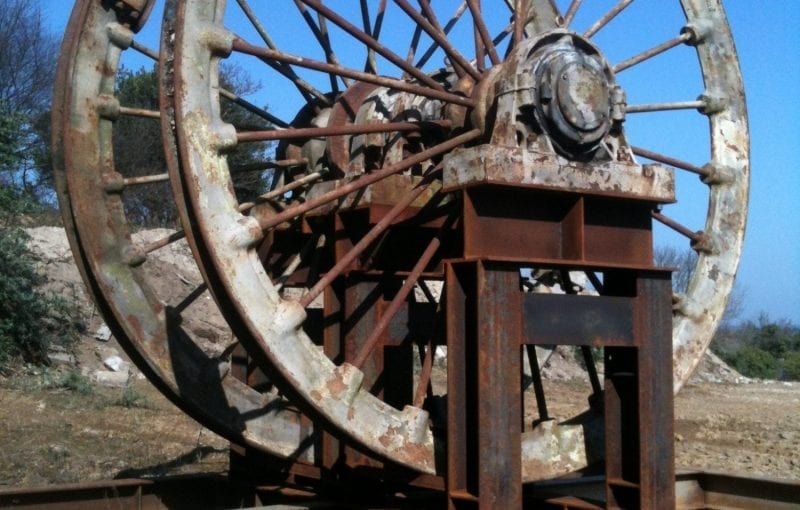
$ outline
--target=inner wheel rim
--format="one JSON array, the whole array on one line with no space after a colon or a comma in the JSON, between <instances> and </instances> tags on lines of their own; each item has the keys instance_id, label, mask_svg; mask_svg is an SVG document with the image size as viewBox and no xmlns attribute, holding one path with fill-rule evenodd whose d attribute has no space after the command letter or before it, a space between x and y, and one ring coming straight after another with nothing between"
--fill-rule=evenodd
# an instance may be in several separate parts
<instances>
[{"instance_id":1,"label":"inner wheel rim","mask_svg":"<svg viewBox=\"0 0 800 510\"><path fill-rule=\"evenodd\" d=\"M275 225L313 208L299 207L265 222L239 213L239 205L226 186L228 171L224 153L242 139L216 115L214 69L232 50L243 51L247 48L221 25L226 2L178 1L179 23L175 32L175 122L185 188L192 191L187 199L198 226L199 243L211 254L206 270L224 283L224 292L232 302L236 319L244 322L252 335L248 350L278 374L315 414L379 455L419 471L435 472L434 438L429 429L427 412L414 406L398 410L375 398L362 385L364 373L347 363L336 365L318 351L301 327L307 315L300 302L283 300L256 253L264 225ZM683 41L696 45L706 91L699 101L627 109L628 113L680 108L700 108L709 118L711 137L711 163L699 168L633 148L635 154L700 173L711 189L704 235L689 236L700 255L686 295L677 302L673 324L675 392L687 379L711 340L733 283L743 238L748 182L748 139L742 86L731 36L722 9L712 1L685 0L680 3L688 18ZM487 91L473 89L475 77L482 75L482 60L474 66L449 51L458 80L446 86L414 74L418 85L425 85L434 92L443 87L446 92L468 91L474 100ZM526 29L529 36L560 28L550 2L533 2L535 25L510 30L520 42ZM523 473L524 480L544 478L582 467L586 454L576 462L546 462L543 471ZM539 463L547 448L529 435L523 437L523 465ZM468 130L444 149L448 151L479 136ZM270 61L298 63L274 50L260 55ZM184 35L191 30L201 30L203 45ZM302 2L334 20L317 1ZM586 31L590 36L604 27L599 22ZM582 430L574 430L573 441L583 441ZM375 171L406 170L390 166ZM458 114L447 116L458 124ZM455 98L442 97L453 106ZM491 53L489 44L482 49ZM213 213L207 205L214 203Z\"/></svg>"}]
</instances>

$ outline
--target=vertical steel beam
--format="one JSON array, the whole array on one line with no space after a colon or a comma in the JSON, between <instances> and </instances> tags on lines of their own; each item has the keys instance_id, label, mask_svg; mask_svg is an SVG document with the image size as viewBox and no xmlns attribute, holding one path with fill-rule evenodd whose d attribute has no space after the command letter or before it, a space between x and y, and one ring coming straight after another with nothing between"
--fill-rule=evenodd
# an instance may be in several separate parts
<instances>
[{"instance_id":1,"label":"vertical steel beam","mask_svg":"<svg viewBox=\"0 0 800 510\"><path fill-rule=\"evenodd\" d=\"M498 508L511 509L522 508L520 340L522 336L522 305L517 268L481 261L448 264L446 307L448 320L448 496L450 508L476 507L483 509Z\"/></svg>"},{"instance_id":2,"label":"vertical steel beam","mask_svg":"<svg viewBox=\"0 0 800 510\"><path fill-rule=\"evenodd\" d=\"M675 508L674 471L672 367L671 318L671 286L669 272L655 272L612 273L605 277L608 288L635 288L633 314L635 347L605 347L605 362L606 495L608 508L636 508L669 509Z\"/></svg>"}]
</instances>

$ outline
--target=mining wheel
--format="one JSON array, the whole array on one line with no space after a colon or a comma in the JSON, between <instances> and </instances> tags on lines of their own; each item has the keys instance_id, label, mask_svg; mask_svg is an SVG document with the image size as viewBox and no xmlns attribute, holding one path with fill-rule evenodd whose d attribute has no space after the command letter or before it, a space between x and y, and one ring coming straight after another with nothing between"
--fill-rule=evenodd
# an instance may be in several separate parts
<instances>
[{"instance_id":1,"label":"mining wheel","mask_svg":"<svg viewBox=\"0 0 800 510\"><path fill-rule=\"evenodd\" d=\"M136 40L136 35L147 19L154 2L102 2L95 0L78 0L67 28L58 67L52 118L54 167L58 196L69 241L85 283L117 340L138 367L173 403L205 426L237 444L245 445L278 458L309 462L314 458L310 427L272 388L256 390L232 375L230 346L205 342L182 325L186 310L208 299L205 283L196 282L167 296L157 294L148 271L158 264L147 257L157 250L166 249L183 238L182 231L148 242L133 242L131 234L135 227L127 219L121 196L136 189L171 199L167 174L121 176L115 165L114 139L120 136L119 127L133 117L150 124L122 143L143 145L148 132L160 143L159 113L154 102L149 110L122 104L115 98L118 67L125 51L138 52L156 60L158 53ZM128 136L134 130L128 125Z\"/></svg>"},{"instance_id":2,"label":"mining wheel","mask_svg":"<svg viewBox=\"0 0 800 510\"><path fill-rule=\"evenodd\" d=\"M430 379L435 347L444 345L448 323L437 288L449 288L444 261L466 257L465 190L480 179L472 163L491 159L497 180L535 189L574 189L607 195L633 193L652 202L652 218L687 237L698 256L686 294L673 299L674 390L679 390L706 349L731 292L742 243L747 204L749 142L742 84L735 50L724 13L717 1L644 2L622 1L590 21L594 7L577 0L559 6L550 0L482 2L475 0L435 7L429 1L355 2L335 8L317 0L249 5L247 1L173 0L169 7L162 111L168 141L174 132L178 156L170 172L185 201L194 248L230 322L247 328L240 338L247 350L308 413L379 456L422 473L441 473L442 419L438 407L447 390ZM522 468L525 481L552 477L580 468L592 459L586 448L596 422L590 412L558 426L547 420L523 432ZM221 114L220 68L227 59L256 72L271 94L268 130L230 124ZM708 127L706 163L694 164L641 147L635 127L688 111ZM242 144L275 143L273 190L258 199L242 203L235 194L229 153ZM687 228L665 214L697 199L674 201L675 172L699 175L708 195L705 226L699 231ZM700 65L691 73L652 71L655 64L673 65L672 54L694 52ZM629 46L665 33L651 27L656 19L674 23L669 36L644 51ZM499 220L493 226L501 253L514 244L513 228ZM648 101L652 91L692 94L697 99ZM652 245L632 258L617 261L652 267ZM627 87L624 77L645 68L645 87ZM603 268L586 273L595 291L603 294ZM601 266L584 252L563 255L566 261ZM413 345L420 347L419 374L413 375ZM525 260L524 245L508 256ZM671 75L679 79L672 89L665 85ZM631 30L645 32L641 39L629 36ZM547 203L525 205L546 210ZM499 285L520 285L514 278ZM531 260L535 286L538 269Z\"/></svg>"}]
</instances>

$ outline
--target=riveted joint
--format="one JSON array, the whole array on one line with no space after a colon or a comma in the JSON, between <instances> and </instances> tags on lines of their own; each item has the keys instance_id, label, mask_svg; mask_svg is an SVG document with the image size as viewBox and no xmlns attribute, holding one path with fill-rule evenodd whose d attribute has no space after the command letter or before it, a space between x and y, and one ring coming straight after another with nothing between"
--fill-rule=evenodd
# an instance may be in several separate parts
<instances>
[{"instance_id":1,"label":"riveted joint","mask_svg":"<svg viewBox=\"0 0 800 510\"><path fill-rule=\"evenodd\" d=\"M626 93L622 87L618 85L614 85L610 91L611 113L611 118L616 122L622 122L625 118L627 103Z\"/></svg>"},{"instance_id":2,"label":"riveted joint","mask_svg":"<svg viewBox=\"0 0 800 510\"><path fill-rule=\"evenodd\" d=\"M110 194L119 194L123 192L125 188L125 184L123 176L117 172L103 173L102 180L102 186L105 193Z\"/></svg>"},{"instance_id":3,"label":"riveted joint","mask_svg":"<svg viewBox=\"0 0 800 510\"><path fill-rule=\"evenodd\" d=\"M133 37L134 33L128 27L116 22L111 22L106 27L109 38L112 44L122 50L128 49L131 45L133 41Z\"/></svg>"},{"instance_id":4,"label":"riveted joint","mask_svg":"<svg viewBox=\"0 0 800 510\"><path fill-rule=\"evenodd\" d=\"M245 216L241 216L238 220L238 225L230 229L228 233L230 245L236 248L244 250L251 248L260 242L263 238L263 232L256 218Z\"/></svg>"},{"instance_id":5,"label":"riveted joint","mask_svg":"<svg viewBox=\"0 0 800 510\"><path fill-rule=\"evenodd\" d=\"M698 20L684 26L680 31L681 35L688 35L688 39L684 42L690 46L695 46L705 41L708 36L713 32L713 24L708 20Z\"/></svg>"},{"instance_id":6,"label":"riveted joint","mask_svg":"<svg viewBox=\"0 0 800 510\"><path fill-rule=\"evenodd\" d=\"M672 308L673 312L680 313L681 310L685 302L686 298L685 293L672 293Z\"/></svg>"},{"instance_id":7,"label":"riveted joint","mask_svg":"<svg viewBox=\"0 0 800 510\"><path fill-rule=\"evenodd\" d=\"M698 100L704 104L698 109L702 114L708 115L712 115L720 112L726 109L728 105L728 98L724 95L708 91L698 96Z\"/></svg>"},{"instance_id":8,"label":"riveted joint","mask_svg":"<svg viewBox=\"0 0 800 510\"><path fill-rule=\"evenodd\" d=\"M702 231L695 232L695 234L690 243L691 248L698 253L711 254L714 252L714 245L712 237L708 234Z\"/></svg>"},{"instance_id":9,"label":"riveted joint","mask_svg":"<svg viewBox=\"0 0 800 510\"><path fill-rule=\"evenodd\" d=\"M236 147L238 143L238 138L236 129L232 124L224 123L219 123L210 135L211 145L213 149L220 153L227 153L233 151Z\"/></svg>"},{"instance_id":10,"label":"riveted joint","mask_svg":"<svg viewBox=\"0 0 800 510\"><path fill-rule=\"evenodd\" d=\"M672 310L674 315L682 316L694 322L700 322L703 315L703 309L694 302L689 299L685 294L681 293L679 294L673 294L672 303Z\"/></svg>"},{"instance_id":11,"label":"riveted joint","mask_svg":"<svg viewBox=\"0 0 800 510\"><path fill-rule=\"evenodd\" d=\"M701 176L701 181L708 185L719 185L734 183L734 175L733 170L729 167L721 165L715 162L709 162L701 168L705 171L705 174Z\"/></svg>"},{"instance_id":12,"label":"riveted joint","mask_svg":"<svg viewBox=\"0 0 800 510\"><path fill-rule=\"evenodd\" d=\"M233 43L235 36L233 33L217 26L211 26L201 32L200 40L213 54L224 57L229 56L233 48Z\"/></svg>"},{"instance_id":13,"label":"riveted joint","mask_svg":"<svg viewBox=\"0 0 800 510\"><path fill-rule=\"evenodd\" d=\"M131 267L137 267L142 265L146 261L147 257L146 253L140 248L133 245L128 245L122 252L122 261L126 264Z\"/></svg>"},{"instance_id":14,"label":"riveted joint","mask_svg":"<svg viewBox=\"0 0 800 510\"><path fill-rule=\"evenodd\" d=\"M106 94L100 94L95 101L95 107L99 116L104 119L113 121L117 120L120 114L120 103L116 97Z\"/></svg>"}]
</instances>

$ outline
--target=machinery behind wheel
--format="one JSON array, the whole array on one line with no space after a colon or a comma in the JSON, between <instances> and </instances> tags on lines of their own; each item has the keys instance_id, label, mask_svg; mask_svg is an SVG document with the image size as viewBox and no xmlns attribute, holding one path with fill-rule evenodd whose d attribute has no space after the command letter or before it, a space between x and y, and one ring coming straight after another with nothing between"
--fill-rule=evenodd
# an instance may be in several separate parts
<instances>
[{"instance_id":1,"label":"machinery behind wheel","mask_svg":"<svg viewBox=\"0 0 800 510\"><path fill-rule=\"evenodd\" d=\"M247 0L168 0L164 8L160 52L138 42L136 34L148 17L152 2L78 0L62 48L52 120L60 201L76 261L116 337L153 383L195 419L246 449L242 462L259 455L264 476L279 469L283 481L322 491L326 481L365 477L381 482L375 493L423 491L448 500L450 507L520 507L525 484L604 469L607 506L666 508L673 506L672 400L705 351L724 310L740 254L746 214L749 146L743 91L735 50L724 14L716 1L653 2L624 0L595 16L591 3L532 0L437 3L400 0L339 4L308 0L248 4ZM539 371L553 345L579 345L590 376L587 411L572 417L551 417ZM160 120L168 174L123 176L115 168L112 141L119 118L129 115ZM133 245L122 201L126 191L155 183L169 187L185 230L147 246ZM152 291L144 272L148 253L186 237L206 283L177 303L165 302ZM691 112L707 126L708 160L695 164L682 160L680 145L669 156L645 146L647 119ZM139 52L159 61L160 108L149 110L127 107L115 98L115 74L124 51ZM654 222L687 237L698 256L686 293L672 296L669 270L653 264ZM237 338L229 345L210 350L181 325L183 313L208 289ZM246 69L270 92L269 111L228 91L221 71L229 60ZM633 51L631 32L650 8L649 21L685 18L668 39ZM697 174L708 196L704 226L695 231L672 218L689 216L697 198L680 196L686 175ZM651 100L646 93L671 77L698 76L699 83L675 83L674 91L694 90L687 100ZM676 52L694 52L700 65L690 72L652 72ZM242 192L240 178L256 173L270 178L260 196ZM254 144L262 161L240 166L237 149ZM624 76L644 67L657 85L630 84ZM604 379L598 373L593 347L602 347ZM537 409L538 419L525 423L525 400ZM445 356L440 375L433 369L435 353ZM523 387L524 365L530 366L531 388Z\"/></svg>"}]
</instances>

